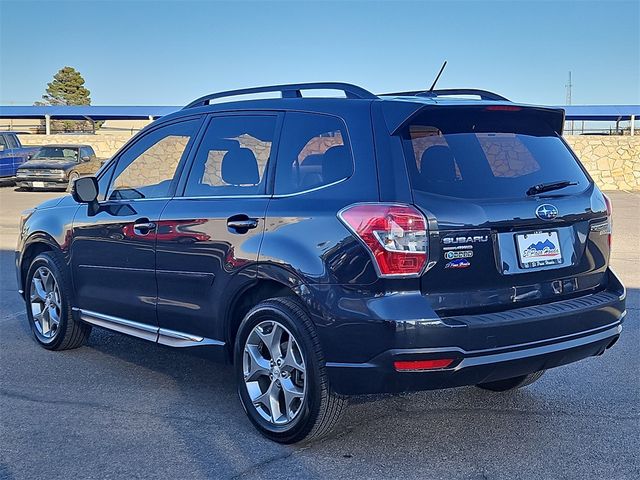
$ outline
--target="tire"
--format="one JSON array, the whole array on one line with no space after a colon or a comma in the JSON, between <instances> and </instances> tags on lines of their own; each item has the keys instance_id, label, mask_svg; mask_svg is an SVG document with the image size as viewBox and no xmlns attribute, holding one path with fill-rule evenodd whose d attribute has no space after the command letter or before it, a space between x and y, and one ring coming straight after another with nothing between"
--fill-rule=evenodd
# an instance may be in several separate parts
<instances>
[{"instance_id":1,"label":"tire","mask_svg":"<svg viewBox=\"0 0 640 480\"><path fill-rule=\"evenodd\" d=\"M84 344L91 332L91 326L73 318L71 307L71 296L72 292L69 277L65 266L57 253L49 251L41 253L32 261L27 274L25 286L25 295L28 321L36 341L45 348L51 350L64 350L76 348Z\"/></svg>"},{"instance_id":2,"label":"tire","mask_svg":"<svg viewBox=\"0 0 640 480\"><path fill-rule=\"evenodd\" d=\"M68 179L68 183L66 189L67 192L71 192L73 184L80 176L77 172L71 172L69 175Z\"/></svg>"},{"instance_id":3,"label":"tire","mask_svg":"<svg viewBox=\"0 0 640 480\"><path fill-rule=\"evenodd\" d=\"M478 384L479 388L496 392L505 392L525 387L537 381L545 372L545 370L541 370L530 374L497 381Z\"/></svg>"},{"instance_id":4,"label":"tire","mask_svg":"<svg viewBox=\"0 0 640 480\"><path fill-rule=\"evenodd\" d=\"M234 365L240 399L250 421L266 437L277 442L287 444L317 439L329 433L338 422L348 403L346 397L333 393L329 384L321 347L313 324L299 302L289 297L280 297L261 302L247 313L240 326L236 338L234 353ZM262 339L274 334L277 323L282 329L279 339L270 350ZM272 390L277 400L268 407L255 399L266 396L275 383L276 389ZM286 352L279 357L284 362L275 364L271 351ZM293 400L287 404L285 390ZM303 369L291 368L291 364L297 364ZM245 378L257 378L257 381L245 381ZM257 352L251 356L248 351ZM261 362L254 361L258 356ZM277 369L281 364L282 370Z\"/></svg>"}]
</instances>

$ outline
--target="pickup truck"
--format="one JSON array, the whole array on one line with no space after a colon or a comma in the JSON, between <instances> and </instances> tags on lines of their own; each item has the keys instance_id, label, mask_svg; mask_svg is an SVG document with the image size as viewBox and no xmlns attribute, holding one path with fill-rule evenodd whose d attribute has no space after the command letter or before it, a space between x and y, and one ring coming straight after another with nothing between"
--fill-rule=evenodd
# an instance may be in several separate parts
<instances>
[{"instance_id":1,"label":"pickup truck","mask_svg":"<svg viewBox=\"0 0 640 480\"><path fill-rule=\"evenodd\" d=\"M15 177L18 167L36 153L39 147L23 147L16 132L12 132L0 131L0 181L11 180Z\"/></svg>"},{"instance_id":2,"label":"pickup truck","mask_svg":"<svg viewBox=\"0 0 640 480\"><path fill-rule=\"evenodd\" d=\"M25 190L38 189L54 189L61 188L65 189L71 186L75 180L81 176L92 175L98 171L102 163L96 156L93 148L89 145L59 144L52 144L39 147L30 160L20 165L17 170L15 183L20 188Z\"/></svg>"}]
</instances>

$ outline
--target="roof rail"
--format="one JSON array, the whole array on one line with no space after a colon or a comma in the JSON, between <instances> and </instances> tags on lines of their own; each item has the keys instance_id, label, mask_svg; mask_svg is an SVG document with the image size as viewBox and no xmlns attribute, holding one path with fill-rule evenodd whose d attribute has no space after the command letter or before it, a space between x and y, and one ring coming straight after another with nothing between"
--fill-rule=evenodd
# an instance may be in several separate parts
<instances>
[{"instance_id":1,"label":"roof rail","mask_svg":"<svg viewBox=\"0 0 640 480\"><path fill-rule=\"evenodd\" d=\"M478 89L436 89L438 90L426 91L413 91L384 94L384 95L405 96L437 97L463 95L472 95L479 96L482 100L505 101L511 101L504 97L489 91Z\"/></svg>"},{"instance_id":2,"label":"roof rail","mask_svg":"<svg viewBox=\"0 0 640 480\"><path fill-rule=\"evenodd\" d=\"M336 82L325 82L323 83L305 83L267 86L233 90L210 94L199 98L187 105L184 109L207 105L212 100L220 98L268 92L280 92L283 98L302 98L301 90L319 90L323 89L330 90L339 90L344 92L347 98L356 99L377 99L378 97L372 93L358 86L346 83Z\"/></svg>"}]
</instances>

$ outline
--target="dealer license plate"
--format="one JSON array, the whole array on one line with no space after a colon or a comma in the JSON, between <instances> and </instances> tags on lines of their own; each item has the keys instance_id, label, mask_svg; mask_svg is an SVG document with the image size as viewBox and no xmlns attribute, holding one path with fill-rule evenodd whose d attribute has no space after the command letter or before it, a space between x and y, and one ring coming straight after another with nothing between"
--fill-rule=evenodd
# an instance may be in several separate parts
<instances>
[{"instance_id":1,"label":"dealer license plate","mask_svg":"<svg viewBox=\"0 0 640 480\"><path fill-rule=\"evenodd\" d=\"M516 234L516 241L520 264L523 269L541 267L562 264L562 255L557 231L545 231L522 234Z\"/></svg>"}]
</instances>

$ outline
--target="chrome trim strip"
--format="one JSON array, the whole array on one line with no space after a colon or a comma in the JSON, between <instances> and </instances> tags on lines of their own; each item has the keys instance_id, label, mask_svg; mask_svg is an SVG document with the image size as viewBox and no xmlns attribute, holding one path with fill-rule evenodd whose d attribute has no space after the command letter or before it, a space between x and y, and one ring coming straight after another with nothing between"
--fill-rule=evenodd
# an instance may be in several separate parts
<instances>
[{"instance_id":1,"label":"chrome trim strip","mask_svg":"<svg viewBox=\"0 0 640 480\"><path fill-rule=\"evenodd\" d=\"M271 198L271 195L261 194L251 194L249 195L218 195L195 196L177 196L172 199L175 200L205 200L228 199L248 198L267 199Z\"/></svg>"},{"instance_id":2,"label":"chrome trim strip","mask_svg":"<svg viewBox=\"0 0 640 480\"><path fill-rule=\"evenodd\" d=\"M353 176L353 174L348 177L335 181L331 183L327 184L301 191L287 194L274 194L271 198L286 198L300 195L308 193L313 192L326 188L339 184L347 180Z\"/></svg>"},{"instance_id":3,"label":"chrome trim strip","mask_svg":"<svg viewBox=\"0 0 640 480\"><path fill-rule=\"evenodd\" d=\"M198 336L187 333L167 329L163 329L153 326L113 316L91 311L80 309L74 306L72 310L79 313L80 319L88 323L121 333L154 342L173 347L205 346L209 345L222 347L226 344L221 341Z\"/></svg>"},{"instance_id":4,"label":"chrome trim strip","mask_svg":"<svg viewBox=\"0 0 640 480\"><path fill-rule=\"evenodd\" d=\"M351 178L351 176L320 186L304 190L287 194L277 194L271 195L267 194L229 195L214 195L192 196L183 196L165 197L151 198L129 199L118 199L101 201L100 204L111 203L124 203L155 200L205 200L228 199L237 199L242 198L247 199L269 199L286 198L301 195L337 185Z\"/></svg>"},{"instance_id":5,"label":"chrome trim strip","mask_svg":"<svg viewBox=\"0 0 640 480\"><path fill-rule=\"evenodd\" d=\"M158 343L173 347L184 347L208 345L224 346L224 342L219 341L190 334L167 329L160 328L159 331Z\"/></svg>"},{"instance_id":6,"label":"chrome trim strip","mask_svg":"<svg viewBox=\"0 0 640 480\"><path fill-rule=\"evenodd\" d=\"M158 328L154 326L149 325L91 311L83 310L74 307L73 310L79 312L80 318L84 321L91 324L150 341L156 342L158 337Z\"/></svg>"},{"instance_id":7,"label":"chrome trim strip","mask_svg":"<svg viewBox=\"0 0 640 480\"><path fill-rule=\"evenodd\" d=\"M172 275L186 276L199 277L215 277L215 274L211 272L202 272L190 271L168 270L163 270L161 269L156 271L157 274Z\"/></svg>"},{"instance_id":8,"label":"chrome trim strip","mask_svg":"<svg viewBox=\"0 0 640 480\"><path fill-rule=\"evenodd\" d=\"M174 197L150 197L148 198L124 199L116 199L104 200L97 202L101 205L110 204L118 204L134 202L155 201L153 200L160 201L167 201L172 199Z\"/></svg>"}]
</instances>

